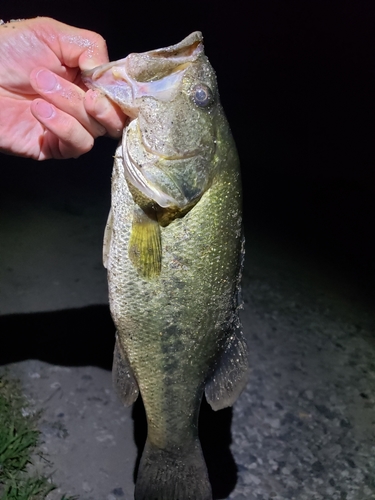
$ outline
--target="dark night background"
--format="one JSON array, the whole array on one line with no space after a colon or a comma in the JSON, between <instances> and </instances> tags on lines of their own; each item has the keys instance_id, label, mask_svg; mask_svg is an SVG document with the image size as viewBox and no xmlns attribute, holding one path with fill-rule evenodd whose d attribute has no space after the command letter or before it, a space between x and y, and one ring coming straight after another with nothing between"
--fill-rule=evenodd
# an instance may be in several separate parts
<instances>
[{"instance_id":1,"label":"dark night background","mask_svg":"<svg viewBox=\"0 0 375 500\"><path fill-rule=\"evenodd\" d=\"M374 134L375 50L374 7L371 2L336 1L292 2L271 1L229 2L117 2L113 0L102 2L78 0L68 7L66 2L41 0L12 2L2 1L2 19L48 15L66 23L100 32L107 41L110 59L118 59L133 51L142 51L175 43L194 30L201 30L205 37L206 52L217 73L221 97L240 153L244 183L244 202L247 228L269 234L277 242L283 241L298 247L367 287L372 281L374 246ZM53 177L59 180L55 189L80 189L108 197L112 154L116 145L113 140L99 139L92 152L76 160L38 164L31 161L1 156L2 172L1 190L17 197L20 177L26 186L35 186L36 198L41 186Z\"/></svg>"}]
</instances>

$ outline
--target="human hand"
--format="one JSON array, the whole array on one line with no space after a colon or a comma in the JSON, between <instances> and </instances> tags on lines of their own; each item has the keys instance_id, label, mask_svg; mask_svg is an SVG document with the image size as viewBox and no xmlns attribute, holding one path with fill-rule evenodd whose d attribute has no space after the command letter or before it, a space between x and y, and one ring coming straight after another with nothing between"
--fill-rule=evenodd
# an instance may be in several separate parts
<instances>
[{"instance_id":1,"label":"human hand","mask_svg":"<svg viewBox=\"0 0 375 500\"><path fill-rule=\"evenodd\" d=\"M105 41L99 34L67 25L52 19L43 17L12 22L0 25L0 151L41 160L52 158L60 159L64 158L77 157L91 149L95 138L106 133L114 137L120 137L126 118L118 107L97 91L87 90L81 79L81 70L89 69L109 61Z\"/></svg>"}]
</instances>

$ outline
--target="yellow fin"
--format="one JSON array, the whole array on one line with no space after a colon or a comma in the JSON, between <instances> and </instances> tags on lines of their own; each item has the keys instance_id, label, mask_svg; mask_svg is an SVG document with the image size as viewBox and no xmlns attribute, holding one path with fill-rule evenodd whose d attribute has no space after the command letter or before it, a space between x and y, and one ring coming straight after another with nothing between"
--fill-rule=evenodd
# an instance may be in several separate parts
<instances>
[{"instance_id":1,"label":"yellow fin","mask_svg":"<svg viewBox=\"0 0 375 500\"><path fill-rule=\"evenodd\" d=\"M160 227L157 221L148 216L144 211L138 208L134 212L133 220L129 244L129 258L141 276L147 279L151 279L157 277L161 271L161 240Z\"/></svg>"}]
</instances>

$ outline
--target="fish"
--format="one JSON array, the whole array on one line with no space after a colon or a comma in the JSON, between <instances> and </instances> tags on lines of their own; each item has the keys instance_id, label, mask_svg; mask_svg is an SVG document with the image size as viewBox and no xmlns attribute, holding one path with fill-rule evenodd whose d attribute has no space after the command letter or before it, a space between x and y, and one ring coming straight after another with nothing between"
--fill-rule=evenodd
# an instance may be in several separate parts
<instances>
[{"instance_id":1,"label":"fish","mask_svg":"<svg viewBox=\"0 0 375 500\"><path fill-rule=\"evenodd\" d=\"M204 51L202 34L197 30L175 45L140 53L132 53L123 59L83 72L83 80L87 87L100 90L130 118L115 153L112 177L111 208L104 235L103 262L107 270L110 310L116 329L113 369L113 384L125 406L133 404L140 393L145 407L148 431L135 485L135 500L212 500L212 490L198 435L198 417L203 396L216 411L233 404L245 386L248 378L248 351L239 316L241 306L240 285L244 254L240 165L234 141L219 99L216 75Z\"/></svg>"}]
</instances>

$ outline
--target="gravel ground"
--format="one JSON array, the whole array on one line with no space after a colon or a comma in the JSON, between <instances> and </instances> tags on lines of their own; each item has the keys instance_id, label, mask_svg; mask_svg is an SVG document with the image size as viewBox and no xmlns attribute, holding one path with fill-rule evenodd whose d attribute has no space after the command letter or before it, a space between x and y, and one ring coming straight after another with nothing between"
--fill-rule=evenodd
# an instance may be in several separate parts
<instances>
[{"instance_id":1,"label":"gravel ground","mask_svg":"<svg viewBox=\"0 0 375 500\"><path fill-rule=\"evenodd\" d=\"M351 289L345 289L342 283L327 281L309 261L298 262L289 255L286 260L269 252L253 253L249 262L253 265L245 280L245 299L244 324L248 333L252 369L251 380L234 410L232 430L233 436L232 451L239 470L238 482L229 499L268 500L313 500L333 499L362 500L375 498L375 356L374 318L370 307L366 308Z\"/></svg>"},{"instance_id":2,"label":"gravel ground","mask_svg":"<svg viewBox=\"0 0 375 500\"><path fill-rule=\"evenodd\" d=\"M232 500L360 500L375 499L375 342L372 310L356 289L333 277L308 258L248 234L248 251L244 280L244 302L243 321L250 348L251 374L249 384L232 410L212 413L204 406L202 421L202 438L216 498L228 498ZM78 495L81 500L112 500L133 498L133 473L141 438L137 437L142 416L138 410L133 423L132 409L124 409L113 392L109 370L91 366L67 367L35 360L26 360L4 366L10 374L21 378L25 393L34 408L44 410L40 426L45 456L50 462L43 461L38 465L49 472L59 489L49 495L49 500L57 500L62 493ZM213 458L216 454L222 456L221 462Z\"/></svg>"}]
</instances>

